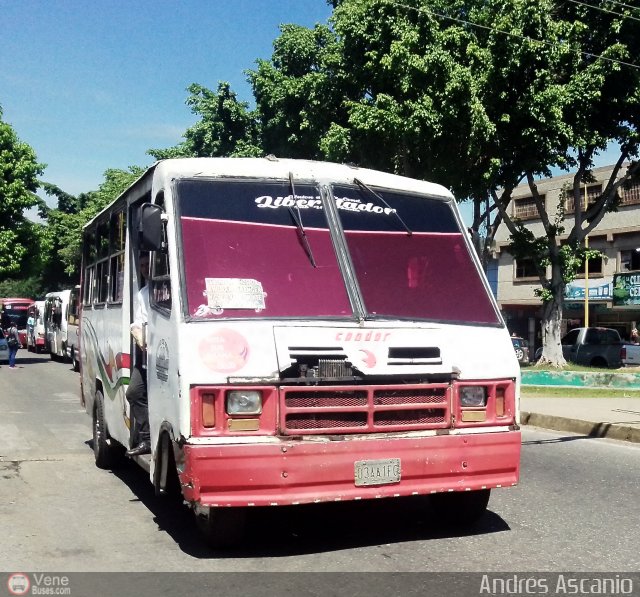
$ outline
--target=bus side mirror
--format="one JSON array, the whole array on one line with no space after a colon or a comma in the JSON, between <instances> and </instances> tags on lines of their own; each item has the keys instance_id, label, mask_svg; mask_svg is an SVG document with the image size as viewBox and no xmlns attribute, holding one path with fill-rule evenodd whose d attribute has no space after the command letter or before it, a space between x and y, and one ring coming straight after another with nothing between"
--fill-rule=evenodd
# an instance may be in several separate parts
<instances>
[{"instance_id":1,"label":"bus side mirror","mask_svg":"<svg viewBox=\"0 0 640 597\"><path fill-rule=\"evenodd\" d=\"M162 218L163 210L157 205L149 203L144 203L140 209L139 240L139 246L140 250L149 251L157 251L163 249L163 227Z\"/></svg>"}]
</instances>

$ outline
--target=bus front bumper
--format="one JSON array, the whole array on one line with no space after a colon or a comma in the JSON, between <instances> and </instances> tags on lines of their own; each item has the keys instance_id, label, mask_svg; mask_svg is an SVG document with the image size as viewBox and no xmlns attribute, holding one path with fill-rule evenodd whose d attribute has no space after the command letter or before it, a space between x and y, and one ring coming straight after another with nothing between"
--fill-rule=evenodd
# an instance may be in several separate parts
<instances>
[{"instance_id":1,"label":"bus front bumper","mask_svg":"<svg viewBox=\"0 0 640 597\"><path fill-rule=\"evenodd\" d=\"M179 469L184 498L191 503L210 507L288 505L430 494L438 492L465 491L517 485L519 477L521 432L512 430L497 432L398 438L350 439L338 441L284 441L276 443L210 444L185 444ZM375 474L386 475L387 469L395 467L393 480L376 484ZM362 485L362 470L372 471L371 484Z\"/></svg>"}]
</instances>

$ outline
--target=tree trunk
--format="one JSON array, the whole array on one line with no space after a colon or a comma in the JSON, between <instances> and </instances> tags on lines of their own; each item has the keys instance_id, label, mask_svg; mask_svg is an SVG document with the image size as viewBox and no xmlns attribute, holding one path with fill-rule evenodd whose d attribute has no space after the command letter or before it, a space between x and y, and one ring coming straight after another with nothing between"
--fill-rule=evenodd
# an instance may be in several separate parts
<instances>
[{"instance_id":1,"label":"tree trunk","mask_svg":"<svg viewBox=\"0 0 640 597\"><path fill-rule=\"evenodd\" d=\"M564 284L559 272L559 268L554 268L554 274L552 280L552 298L543 303L542 336L543 350L542 355L539 361L540 364L548 364L554 367L562 368L567 364L562 352L561 339L562 335L561 325L563 313ZM560 277L559 281L556 276Z\"/></svg>"}]
</instances>

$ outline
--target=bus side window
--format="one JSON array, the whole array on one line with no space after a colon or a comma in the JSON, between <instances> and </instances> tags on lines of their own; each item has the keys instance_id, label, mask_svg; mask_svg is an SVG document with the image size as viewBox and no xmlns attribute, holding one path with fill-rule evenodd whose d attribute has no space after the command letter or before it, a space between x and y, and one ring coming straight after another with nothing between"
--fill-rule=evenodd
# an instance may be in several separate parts
<instances>
[{"instance_id":1,"label":"bus side window","mask_svg":"<svg viewBox=\"0 0 640 597\"><path fill-rule=\"evenodd\" d=\"M170 276L168 254L158 251L154 254L151 278L152 276L152 297L153 303L163 309L171 311L171 295Z\"/></svg>"},{"instance_id":2,"label":"bus side window","mask_svg":"<svg viewBox=\"0 0 640 597\"><path fill-rule=\"evenodd\" d=\"M123 299L124 277L124 261L125 249L126 227L126 219L124 210L112 214L110 221L110 230L112 241L112 247L110 261L110 272L109 276L111 288L109 294L109 301L117 303L121 303Z\"/></svg>"},{"instance_id":3,"label":"bus side window","mask_svg":"<svg viewBox=\"0 0 640 597\"><path fill-rule=\"evenodd\" d=\"M151 289L150 298L152 303L164 310L170 311L172 306L169 259L167 249L163 251L156 251L153 255L151 271ZM160 191L156 196L155 203L164 209L164 192ZM165 223L163 227L163 245L167 248L167 229Z\"/></svg>"},{"instance_id":4,"label":"bus side window","mask_svg":"<svg viewBox=\"0 0 640 597\"><path fill-rule=\"evenodd\" d=\"M97 277L96 281L98 286L97 291L97 302L102 303L106 303L108 298L109 280L108 260L103 260L97 264Z\"/></svg>"},{"instance_id":5,"label":"bus side window","mask_svg":"<svg viewBox=\"0 0 640 597\"><path fill-rule=\"evenodd\" d=\"M92 292L94 280L94 267L86 267L83 278L83 305L91 305L93 301L93 292Z\"/></svg>"}]
</instances>

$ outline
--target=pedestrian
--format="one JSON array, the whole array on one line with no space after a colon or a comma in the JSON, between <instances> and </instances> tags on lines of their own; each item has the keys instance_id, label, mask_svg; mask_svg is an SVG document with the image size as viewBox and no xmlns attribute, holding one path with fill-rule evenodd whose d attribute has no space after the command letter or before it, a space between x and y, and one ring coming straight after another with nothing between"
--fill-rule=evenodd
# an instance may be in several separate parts
<instances>
[{"instance_id":1,"label":"pedestrian","mask_svg":"<svg viewBox=\"0 0 640 597\"><path fill-rule=\"evenodd\" d=\"M21 345L17 328L13 322L7 332L7 342L9 350L9 369L15 369L15 364L17 352Z\"/></svg>"},{"instance_id":2,"label":"pedestrian","mask_svg":"<svg viewBox=\"0 0 640 597\"><path fill-rule=\"evenodd\" d=\"M639 335L638 331L636 327L633 327L631 331L630 338L631 342L635 344L639 344Z\"/></svg>"}]
</instances>

